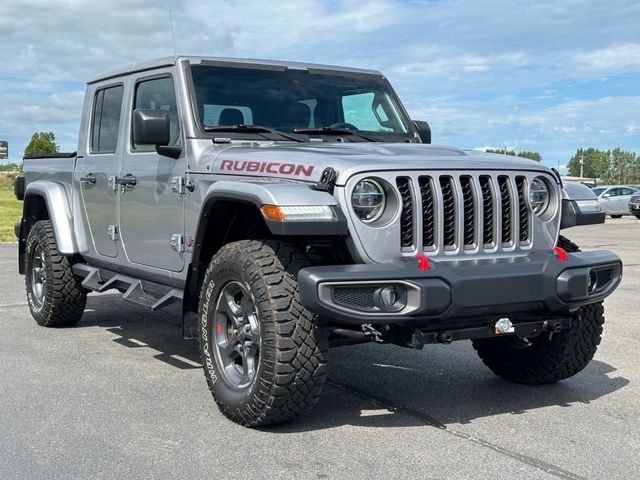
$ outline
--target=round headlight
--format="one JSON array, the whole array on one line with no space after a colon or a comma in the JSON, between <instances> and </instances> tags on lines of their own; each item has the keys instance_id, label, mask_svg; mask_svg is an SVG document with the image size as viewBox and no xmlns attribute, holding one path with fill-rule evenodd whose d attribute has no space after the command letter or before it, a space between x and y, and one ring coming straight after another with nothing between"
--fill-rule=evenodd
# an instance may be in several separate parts
<instances>
[{"instance_id":1,"label":"round headlight","mask_svg":"<svg viewBox=\"0 0 640 480\"><path fill-rule=\"evenodd\" d=\"M534 213L539 216L543 214L549 205L551 193L546 181L540 177L535 177L530 185L529 192L529 202Z\"/></svg>"},{"instance_id":2,"label":"round headlight","mask_svg":"<svg viewBox=\"0 0 640 480\"><path fill-rule=\"evenodd\" d=\"M381 217L384 211L386 202L386 196L383 188L376 180L370 179L363 179L357 183L353 190L351 199L353 209L358 218L365 223L370 223Z\"/></svg>"}]
</instances>

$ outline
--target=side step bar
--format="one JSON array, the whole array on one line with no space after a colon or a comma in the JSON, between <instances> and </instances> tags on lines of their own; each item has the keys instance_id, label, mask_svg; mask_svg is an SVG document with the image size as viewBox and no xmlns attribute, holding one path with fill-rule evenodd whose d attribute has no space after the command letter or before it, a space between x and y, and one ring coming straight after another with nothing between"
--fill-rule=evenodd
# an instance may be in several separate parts
<instances>
[{"instance_id":1,"label":"side step bar","mask_svg":"<svg viewBox=\"0 0 640 480\"><path fill-rule=\"evenodd\" d=\"M139 305L154 311L174 303L181 303L183 299L183 291L152 282L144 281L148 285L153 285L154 292L162 292L160 295L151 293L144 289L142 280L132 277L120 274L114 274L106 281L102 279L101 271L97 268L84 264L77 264L73 266L73 272L80 277L83 277L82 286L89 290L97 292L104 292L112 289L116 289L123 293L122 299L129 302Z\"/></svg>"}]
</instances>

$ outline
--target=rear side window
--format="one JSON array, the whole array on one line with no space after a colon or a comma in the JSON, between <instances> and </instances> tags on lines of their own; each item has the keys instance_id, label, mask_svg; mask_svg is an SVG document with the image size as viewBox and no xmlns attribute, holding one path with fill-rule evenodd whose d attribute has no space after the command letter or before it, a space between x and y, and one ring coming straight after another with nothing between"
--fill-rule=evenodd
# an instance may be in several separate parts
<instances>
[{"instance_id":1,"label":"rear side window","mask_svg":"<svg viewBox=\"0 0 640 480\"><path fill-rule=\"evenodd\" d=\"M91 138L91 149L92 153L111 153L115 152L117 145L124 87L121 85L98 90L95 96L94 103Z\"/></svg>"}]
</instances>

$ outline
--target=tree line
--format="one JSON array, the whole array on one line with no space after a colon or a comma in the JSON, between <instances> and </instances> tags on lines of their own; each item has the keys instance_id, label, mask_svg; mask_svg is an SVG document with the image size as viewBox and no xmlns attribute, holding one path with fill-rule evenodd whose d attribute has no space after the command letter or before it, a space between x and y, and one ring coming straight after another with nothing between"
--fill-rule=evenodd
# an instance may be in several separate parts
<instances>
[{"instance_id":1,"label":"tree line","mask_svg":"<svg viewBox=\"0 0 640 480\"><path fill-rule=\"evenodd\" d=\"M581 176L581 170L583 177L594 178L598 179L600 183L611 184L629 184L640 183L640 156L634 152L617 148L606 150L602 150L595 148L588 148L586 149L578 149L568 162L567 166L569 175L574 176Z\"/></svg>"}]
</instances>

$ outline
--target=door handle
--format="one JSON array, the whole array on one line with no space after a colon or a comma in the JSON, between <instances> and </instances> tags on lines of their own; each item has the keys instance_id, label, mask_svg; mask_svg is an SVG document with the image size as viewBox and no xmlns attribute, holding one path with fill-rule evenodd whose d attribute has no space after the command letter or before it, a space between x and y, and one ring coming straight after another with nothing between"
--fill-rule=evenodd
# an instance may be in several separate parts
<instances>
[{"instance_id":1,"label":"door handle","mask_svg":"<svg viewBox=\"0 0 640 480\"><path fill-rule=\"evenodd\" d=\"M90 185L95 185L96 183L96 178L94 174L90 173L85 176L80 178L80 181L83 183Z\"/></svg>"},{"instance_id":2,"label":"door handle","mask_svg":"<svg viewBox=\"0 0 640 480\"><path fill-rule=\"evenodd\" d=\"M117 177L116 179L116 183L125 187L133 187L137 184L137 180L136 177L130 174L128 174L123 177Z\"/></svg>"}]
</instances>

